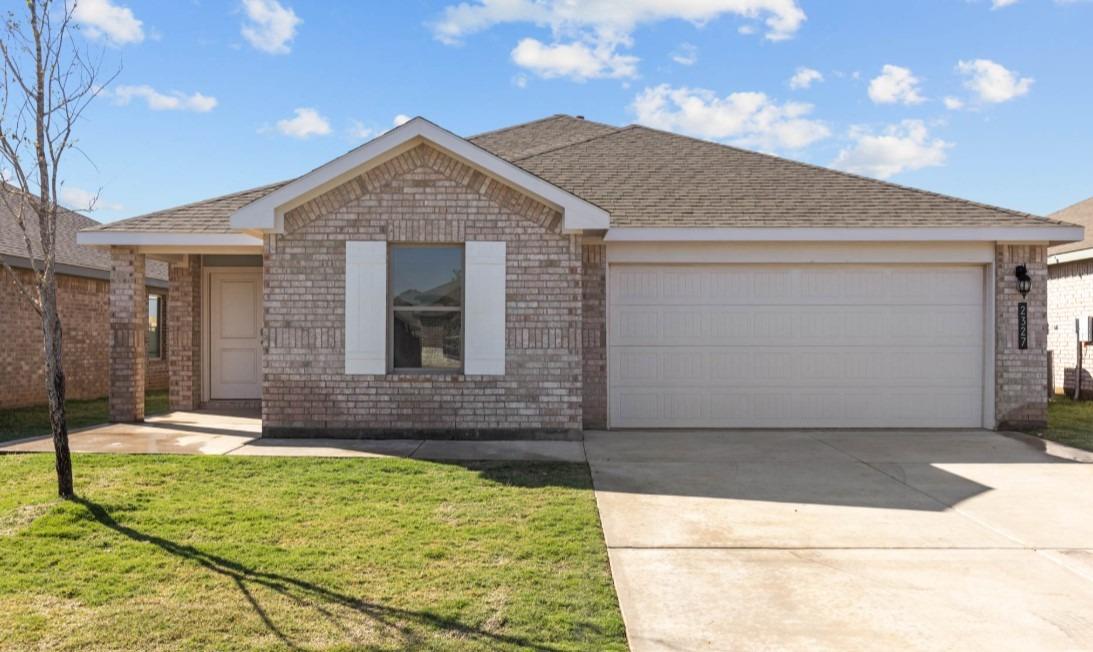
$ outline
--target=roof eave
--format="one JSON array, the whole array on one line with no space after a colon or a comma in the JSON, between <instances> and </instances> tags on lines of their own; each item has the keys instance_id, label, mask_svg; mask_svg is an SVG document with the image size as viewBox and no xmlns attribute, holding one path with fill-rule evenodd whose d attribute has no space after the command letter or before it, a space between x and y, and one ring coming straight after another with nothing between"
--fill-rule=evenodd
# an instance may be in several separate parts
<instances>
[{"instance_id":1,"label":"roof eave","mask_svg":"<svg viewBox=\"0 0 1093 652\"><path fill-rule=\"evenodd\" d=\"M89 246L127 246L140 248L157 247L186 247L196 250L202 250L212 248L247 248L254 247L261 248L263 243L262 238L244 233L220 233L164 231L128 231L95 229L77 232L77 244Z\"/></svg>"},{"instance_id":2,"label":"roof eave","mask_svg":"<svg viewBox=\"0 0 1093 652\"><path fill-rule=\"evenodd\" d=\"M1045 243L1053 245L1079 241L1084 237L1084 227L1045 224L1041 226L1017 227L998 226L992 227L911 227L904 228L820 227L744 227L720 228L610 228L604 238L605 241L654 242L749 241L782 241L813 242L835 241L848 242L875 242L894 241L899 242L986 241L1016 243Z\"/></svg>"},{"instance_id":3,"label":"roof eave","mask_svg":"<svg viewBox=\"0 0 1093 652\"><path fill-rule=\"evenodd\" d=\"M610 220L607 211L558 187L452 133L421 117L416 117L406 123L292 181L271 193L235 211L230 218L232 227L241 231L283 232L283 216L290 210L356 176L369 167L383 162L420 142L426 142L471 165L482 172L500 180L560 211L563 216L563 231L570 232L608 228Z\"/></svg>"}]
</instances>

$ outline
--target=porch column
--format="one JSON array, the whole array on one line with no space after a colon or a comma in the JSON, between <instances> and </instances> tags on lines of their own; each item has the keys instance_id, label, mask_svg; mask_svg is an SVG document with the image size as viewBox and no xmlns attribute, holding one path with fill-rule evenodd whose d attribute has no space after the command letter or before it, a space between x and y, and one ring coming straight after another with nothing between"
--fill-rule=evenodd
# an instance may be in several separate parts
<instances>
[{"instance_id":1,"label":"porch column","mask_svg":"<svg viewBox=\"0 0 1093 652\"><path fill-rule=\"evenodd\" d=\"M112 260L109 303L111 326L109 413L111 422L143 422L144 414L145 367L146 362L147 302L145 283L145 256L132 247L111 247Z\"/></svg>"},{"instance_id":2,"label":"porch column","mask_svg":"<svg viewBox=\"0 0 1093 652\"><path fill-rule=\"evenodd\" d=\"M199 408L201 399L200 375L200 327L201 257L197 255L185 255L177 262L171 262L169 275L170 281L167 314L168 359L170 384L169 399L171 410L193 410Z\"/></svg>"}]
</instances>

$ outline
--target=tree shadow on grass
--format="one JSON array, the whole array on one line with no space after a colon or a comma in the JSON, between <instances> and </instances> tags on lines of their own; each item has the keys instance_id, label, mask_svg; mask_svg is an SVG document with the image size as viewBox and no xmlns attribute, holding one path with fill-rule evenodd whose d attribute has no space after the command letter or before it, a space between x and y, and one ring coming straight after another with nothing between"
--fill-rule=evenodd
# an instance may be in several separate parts
<instances>
[{"instance_id":1,"label":"tree shadow on grass","mask_svg":"<svg viewBox=\"0 0 1093 652\"><path fill-rule=\"evenodd\" d=\"M307 581L279 574L260 571L231 560L159 537L141 532L117 522L103 506L78 496L74 501L85 507L98 523L134 541L151 544L172 555L189 560L232 581L269 631L291 650L304 650L273 619L252 590L254 586L263 587L287 598L299 606L315 608L326 618L346 634L351 634L340 621L338 615L324 605L349 609L372 620L401 637L405 648L410 649L424 643L410 625L435 629L452 635L482 642L492 647L510 646L545 652L552 652L558 648L535 643L524 638L493 633L424 611L412 611L369 602Z\"/></svg>"}]
</instances>

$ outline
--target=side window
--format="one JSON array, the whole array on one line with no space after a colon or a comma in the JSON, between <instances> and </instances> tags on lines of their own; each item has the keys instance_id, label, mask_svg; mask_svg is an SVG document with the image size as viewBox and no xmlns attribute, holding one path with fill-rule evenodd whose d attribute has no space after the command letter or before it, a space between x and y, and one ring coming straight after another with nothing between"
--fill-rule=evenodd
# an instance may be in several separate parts
<instances>
[{"instance_id":1,"label":"side window","mask_svg":"<svg viewBox=\"0 0 1093 652\"><path fill-rule=\"evenodd\" d=\"M151 359L162 359L165 349L164 343L165 329L165 307L166 299L163 295L149 293L148 298L148 329L146 337L147 357Z\"/></svg>"},{"instance_id":2,"label":"side window","mask_svg":"<svg viewBox=\"0 0 1093 652\"><path fill-rule=\"evenodd\" d=\"M388 343L390 367L394 372L432 371L458 373L463 365L464 249L460 246L417 246L395 245L390 248L389 330Z\"/></svg>"}]
</instances>

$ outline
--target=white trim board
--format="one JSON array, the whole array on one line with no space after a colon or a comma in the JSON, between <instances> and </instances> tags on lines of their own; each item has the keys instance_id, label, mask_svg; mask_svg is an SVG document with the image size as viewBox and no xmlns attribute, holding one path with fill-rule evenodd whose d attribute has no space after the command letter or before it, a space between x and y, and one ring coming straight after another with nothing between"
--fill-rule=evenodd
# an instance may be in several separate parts
<instances>
[{"instance_id":1,"label":"white trim board","mask_svg":"<svg viewBox=\"0 0 1093 652\"><path fill-rule=\"evenodd\" d=\"M283 219L286 212L359 174L364 170L421 142L426 142L525 193L532 196L563 212L563 229L569 233L589 229L601 230L609 228L609 214L604 210L526 171L419 116L406 123L397 127L300 177L265 196L237 210L231 217L231 227L242 230L251 229L283 233Z\"/></svg>"},{"instance_id":2,"label":"white trim board","mask_svg":"<svg viewBox=\"0 0 1093 652\"><path fill-rule=\"evenodd\" d=\"M910 264L965 263L986 264L994 261L995 247L992 242L941 242L935 243L905 242L855 243L837 242L609 242L606 247L608 263L722 264L729 263L763 264L794 263L901 263Z\"/></svg>"},{"instance_id":3,"label":"white trim board","mask_svg":"<svg viewBox=\"0 0 1093 652\"><path fill-rule=\"evenodd\" d=\"M263 245L262 238L243 233L226 233L135 231L96 230L77 232L77 244L93 246L173 247L256 247L260 249Z\"/></svg>"},{"instance_id":4,"label":"white trim board","mask_svg":"<svg viewBox=\"0 0 1093 652\"><path fill-rule=\"evenodd\" d=\"M960 227L886 228L787 228L777 227L765 228L610 228L603 239L607 242L642 241L648 242L759 241L839 242L879 242L894 241L901 242L990 241L994 242L1056 244L1078 241L1084 237L1084 227L1076 226L1045 225L1025 227L993 227L971 228Z\"/></svg>"},{"instance_id":5,"label":"white trim board","mask_svg":"<svg viewBox=\"0 0 1093 652\"><path fill-rule=\"evenodd\" d=\"M1050 265L1060 264L1093 258L1093 248L1087 248L1059 254L1049 254L1047 258Z\"/></svg>"}]
</instances>

